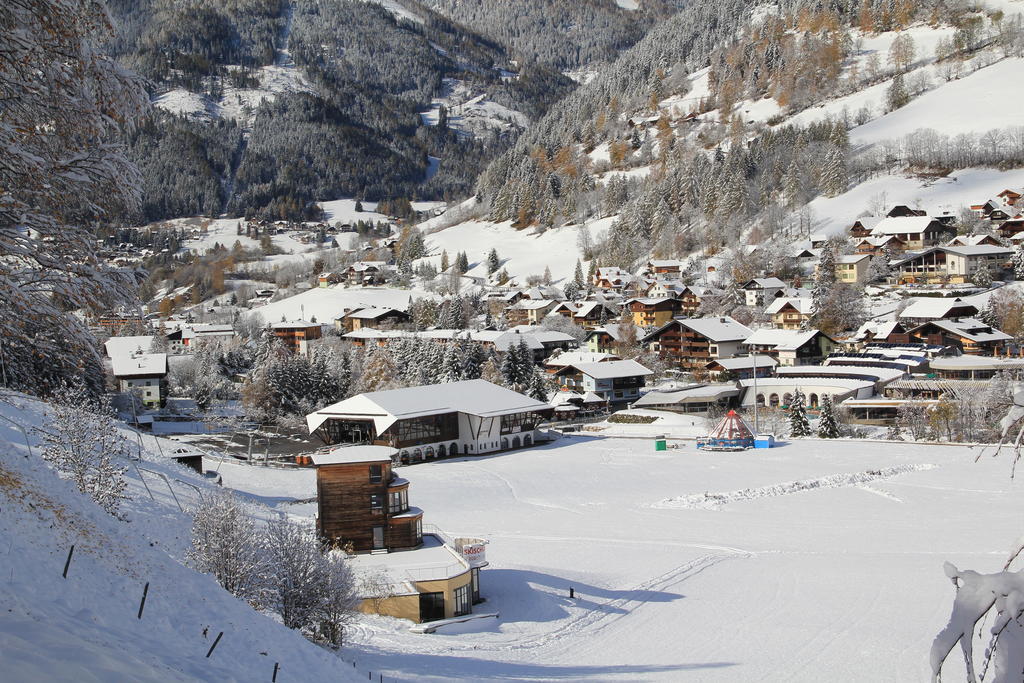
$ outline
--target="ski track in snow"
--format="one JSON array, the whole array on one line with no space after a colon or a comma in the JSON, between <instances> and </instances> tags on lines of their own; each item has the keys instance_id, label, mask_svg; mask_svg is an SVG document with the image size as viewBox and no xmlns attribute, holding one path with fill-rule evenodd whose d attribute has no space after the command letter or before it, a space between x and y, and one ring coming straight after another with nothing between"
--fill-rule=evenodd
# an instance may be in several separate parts
<instances>
[{"instance_id":1,"label":"ski track in snow","mask_svg":"<svg viewBox=\"0 0 1024 683\"><path fill-rule=\"evenodd\" d=\"M764 487L751 488L728 492L696 494L663 500L653 504L653 508L717 510L730 503L760 498L781 496L816 489L855 486L878 480L885 479L915 471L933 469L936 465L928 464L918 464L876 469L855 473L839 474L813 479L788 482ZM876 490L871 490L872 493L891 497Z\"/></svg>"}]
</instances>

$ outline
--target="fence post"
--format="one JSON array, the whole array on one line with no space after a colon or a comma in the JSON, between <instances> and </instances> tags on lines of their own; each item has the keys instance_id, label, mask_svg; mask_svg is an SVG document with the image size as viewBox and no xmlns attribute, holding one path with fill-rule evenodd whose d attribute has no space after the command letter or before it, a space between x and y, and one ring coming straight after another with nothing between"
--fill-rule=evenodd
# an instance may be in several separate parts
<instances>
[{"instance_id":1,"label":"fence post","mask_svg":"<svg viewBox=\"0 0 1024 683\"><path fill-rule=\"evenodd\" d=\"M136 470L137 470L140 480L143 484L151 498L151 499L156 500L152 493L147 484L142 473L142 471L137 464L134 464Z\"/></svg>"},{"instance_id":2,"label":"fence post","mask_svg":"<svg viewBox=\"0 0 1024 683\"><path fill-rule=\"evenodd\" d=\"M69 551L63 571L62 575L64 579L66 579L71 561L74 551L76 545L72 544Z\"/></svg>"},{"instance_id":3,"label":"fence post","mask_svg":"<svg viewBox=\"0 0 1024 683\"><path fill-rule=\"evenodd\" d=\"M145 585L142 597L137 615L137 618L141 620L148 593L149 585L149 581Z\"/></svg>"},{"instance_id":4,"label":"fence post","mask_svg":"<svg viewBox=\"0 0 1024 683\"><path fill-rule=\"evenodd\" d=\"M275 663L272 676L272 683L276 683L278 671L279 671L279 664L280 663L276 662Z\"/></svg>"},{"instance_id":5,"label":"fence post","mask_svg":"<svg viewBox=\"0 0 1024 683\"><path fill-rule=\"evenodd\" d=\"M218 644L220 640L223 635L223 631L221 631L215 639L206 655L206 658L210 658L214 650Z\"/></svg>"}]
</instances>

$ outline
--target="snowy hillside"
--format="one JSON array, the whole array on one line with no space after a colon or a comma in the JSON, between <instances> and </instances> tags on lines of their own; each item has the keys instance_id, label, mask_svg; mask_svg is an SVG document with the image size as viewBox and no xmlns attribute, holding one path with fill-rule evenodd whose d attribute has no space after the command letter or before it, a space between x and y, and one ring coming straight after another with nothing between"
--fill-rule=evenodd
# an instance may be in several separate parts
<instances>
[{"instance_id":1,"label":"snowy hillside","mask_svg":"<svg viewBox=\"0 0 1024 683\"><path fill-rule=\"evenodd\" d=\"M40 681L245 681L270 680L276 662L281 666L277 680L364 680L365 674L353 675L351 666L225 592L212 577L194 572L181 563L189 542L190 517L181 512L162 477L167 476L182 506L195 504L199 491L211 492L209 481L161 458L152 437L147 437L140 470L128 470L130 501L124 508L128 521L123 523L107 515L42 462L37 436L31 436L32 452L29 456L23 434L12 422L29 429L44 423L44 404L8 393L0 403L0 531L4 539L0 597L5 607L0 624L0 642L5 680L17 683ZM136 618L146 582L149 588L142 619ZM75 548L65 579L61 576L72 544ZM219 632L224 634L210 658L207 653Z\"/></svg>"}]
</instances>

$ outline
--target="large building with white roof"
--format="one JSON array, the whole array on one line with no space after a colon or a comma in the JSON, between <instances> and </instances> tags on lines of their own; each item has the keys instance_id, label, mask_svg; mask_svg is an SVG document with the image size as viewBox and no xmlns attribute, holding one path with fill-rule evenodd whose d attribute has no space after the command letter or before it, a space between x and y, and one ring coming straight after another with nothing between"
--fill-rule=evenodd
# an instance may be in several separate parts
<instances>
[{"instance_id":1,"label":"large building with white roof","mask_svg":"<svg viewBox=\"0 0 1024 683\"><path fill-rule=\"evenodd\" d=\"M360 394L312 413L306 417L308 430L329 445L344 444L369 444L389 446L398 449L401 460L408 461L455 455L475 455L530 446L536 442L538 426L552 415L552 406L483 380L477 379Z\"/></svg>"},{"instance_id":2,"label":"large building with white roof","mask_svg":"<svg viewBox=\"0 0 1024 683\"><path fill-rule=\"evenodd\" d=\"M167 376L168 370L167 355L162 353L131 353L126 355L116 354L111 359L113 375L118 384L118 390L122 392L135 392L139 394L143 403L148 407L158 408L164 405L167 395Z\"/></svg>"}]
</instances>

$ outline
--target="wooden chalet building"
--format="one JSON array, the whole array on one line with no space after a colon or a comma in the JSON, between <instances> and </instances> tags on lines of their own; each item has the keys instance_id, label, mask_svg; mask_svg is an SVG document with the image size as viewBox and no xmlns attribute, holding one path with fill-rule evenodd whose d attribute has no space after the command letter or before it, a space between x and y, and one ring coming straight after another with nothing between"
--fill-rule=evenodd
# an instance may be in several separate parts
<instances>
[{"instance_id":1,"label":"wooden chalet building","mask_svg":"<svg viewBox=\"0 0 1024 683\"><path fill-rule=\"evenodd\" d=\"M1007 268L1013 253L1011 249L1001 246L979 245L980 246L934 247L909 255L893 264L893 268L898 274L897 279L900 284L913 283L932 283L946 281L957 283L969 282L976 273L983 268L987 268L992 277L996 277Z\"/></svg>"},{"instance_id":2,"label":"wooden chalet building","mask_svg":"<svg viewBox=\"0 0 1024 683\"><path fill-rule=\"evenodd\" d=\"M762 353L773 357L780 366L813 365L819 363L832 352L837 345L836 341L819 330L783 330L762 328L754 332L743 341L743 347L749 353Z\"/></svg>"},{"instance_id":3,"label":"wooden chalet building","mask_svg":"<svg viewBox=\"0 0 1024 683\"><path fill-rule=\"evenodd\" d=\"M861 239L873 236L873 231L876 225L881 222L882 218L873 216L857 218L851 226L849 230L850 236L856 239Z\"/></svg>"},{"instance_id":4,"label":"wooden chalet building","mask_svg":"<svg viewBox=\"0 0 1024 683\"><path fill-rule=\"evenodd\" d=\"M589 330L594 329L603 323L618 316L618 312L606 303L597 301L582 301L578 302L566 301L557 305L550 313L564 316L580 327Z\"/></svg>"},{"instance_id":5,"label":"wooden chalet building","mask_svg":"<svg viewBox=\"0 0 1024 683\"><path fill-rule=\"evenodd\" d=\"M985 234L981 235L958 235L947 242L946 246L959 247L968 247L985 245L999 247L1003 247L1003 243L995 235Z\"/></svg>"},{"instance_id":6,"label":"wooden chalet building","mask_svg":"<svg viewBox=\"0 0 1024 683\"><path fill-rule=\"evenodd\" d=\"M641 339L641 344L652 351L657 352L660 358L673 361L680 367L691 371L703 368L711 361L731 357L737 354L743 340L752 333L750 329L730 317L715 317L717 318L675 319L663 325Z\"/></svg>"},{"instance_id":7,"label":"wooden chalet building","mask_svg":"<svg viewBox=\"0 0 1024 683\"><path fill-rule=\"evenodd\" d=\"M532 446L536 442L538 426L552 415L552 406L482 380L478 379L359 394L306 416L308 430L328 445L345 444L385 445L398 449L401 461L413 461L456 455L474 455Z\"/></svg>"},{"instance_id":8,"label":"wooden chalet building","mask_svg":"<svg viewBox=\"0 0 1024 683\"><path fill-rule=\"evenodd\" d=\"M891 218L914 217L926 216L927 214L926 210L912 208L907 205L894 205L885 216Z\"/></svg>"},{"instance_id":9,"label":"wooden chalet building","mask_svg":"<svg viewBox=\"0 0 1024 683\"><path fill-rule=\"evenodd\" d=\"M661 260L651 259L646 266L646 271L659 279L672 279L677 278L681 275L683 263L678 260Z\"/></svg>"},{"instance_id":10,"label":"wooden chalet building","mask_svg":"<svg viewBox=\"0 0 1024 683\"><path fill-rule=\"evenodd\" d=\"M132 353L125 355L116 355L111 357L112 371L120 392L133 392L139 394L144 405L150 408L159 408L165 405L168 393L168 368L167 355L162 353Z\"/></svg>"},{"instance_id":11,"label":"wooden chalet building","mask_svg":"<svg viewBox=\"0 0 1024 683\"><path fill-rule=\"evenodd\" d=\"M870 321L863 324L857 331L852 338L855 345L862 347L872 343L881 344L908 344L916 343L911 338L905 325L899 321L877 322Z\"/></svg>"},{"instance_id":12,"label":"wooden chalet building","mask_svg":"<svg viewBox=\"0 0 1024 683\"><path fill-rule=\"evenodd\" d=\"M681 311L682 305L681 301L673 297L649 298L629 299L626 304L631 312L634 322L638 327L645 328L660 326L668 322Z\"/></svg>"},{"instance_id":13,"label":"wooden chalet building","mask_svg":"<svg viewBox=\"0 0 1024 683\"><path fill-rule=\"evenodd\" d=\"M1024 194L1024 187L1021 188L1013 189L1005 189L996 195L996 197L1004 202L1008 206L1016 207Z\"/></svg>"},{"instance_id":14,"label":"wooden chalet building","mask_svg":"<svg viewBox=\"0 0 1024 683\"><path fill-rule=\"evenodd\" d=\"M921 249L938 244L943 237L955 231L932 217L916 216L888 217L884 218L876 223L868 235L850 233L855 237L871 236L876 237L895 236L906 244L906 249Z\"/></svg>"},{"instance_id":15,"label":"wooden chalet building","mask_svg":"<svg viewBox=\"0 0 1024 683\"><path fill-rule=\"evenodd\" d=\"M631 402L639 398L640 389L644 387L646 378L654 372L633 360L611 360L599 362L569 364L557 370L554 374L561 391L569 391L581 394L593 393L610 404Z\"/></svg>"},{"instance_id":16,"label":"wooden chalet building","mask_svg":"<svg viewBox=\"0 0 1024 683\"><path fill-rule=\"evenodd\" d=\"M558 302L544 299L523 299L506 309L506 319L510 325L537 325L554 309Z\"/></svg>"},{"instance_id":17,"label":"wooden chalet building","mask_svg":"<svg viewBox=\"0 0 1024 683\"><path fill-rule=\"evenodd\" d=\"M271 327L272 333L292 352L304 355L308 353L308 342L322 338L322 326L318 323L301 320L274 323Z\"/></svg>"},{"instance_id":18,"label":"wooden chalet building","mask_svg":"<svg viewBox=\"0 0 1024 683\"><path fill-rule=\"evenodd\" d=\"M995 356L1004 354L1007 345L1013 338L1009 335L978 320L969 318L957 320L933 320L912 328L909 332L910 336L921 343L958 349L962 354L969 355Z\"/></svg>"},{"instance_id":19,"label":"wooden chalet building","mask_svg":"<svg viewBox=\"0 0 1024 683\"><path fill-rule=\"evenodd\" d=\"M317 530L325 538L339 544L350 544L356 552L376 550L393 550L415 548L422 542L422 510L409 507L408 498L409 481L396 476L392 470L393 459L398 453L393 447L366 445L339 448L312 456L316 466L318 507Z\"/></svg>"},{"instance_id":20,"label":"wooden chalet building","mask_svg":"<svg viewBox=\"0 0 1024 683\"><path fill-rule=\"evenodd\" d=\"M756 373L757 378L769 377L773 375L778 364L774 358L766 355L759 355L755 356L739 356L714 360L707 364L706 369L710 378L716 381L725 381L725 377L738 380L752 379Z\"/></svg>"},{"instance_id":21,"label":"wooden chalet building","mask_svg":"<svg viewBox=\"0 0 1024 683\"><path fill-rule=\"evenodd\" d=\"M773 326L778 329L799 330L811 317L813 313L813 299L805 297L797 298L783 298L775 299L765 310L765 314L771 316Z\"/></svg>"},{"instance_id":22,"label":"wooden chalet building","mask_svg":"<svg viewBox=\"0 0 1024 683\"><path fill-rule=\"evenodd\" d=\"M618 323L606 323L605 325L597 327L591 330L584 339L583 345L587 351L613 354L618 352L619 348L619 343L622 337L622 332Z\"/></svg>"},{"instance_id":23,"label":"wooden chalet building","mask_svg":"<svg viewBox=\"0 0 1024 683\"><path fill-rule=\"evenodd\" d=\"M320 536L332 544L355 552L350 561L356 575L381 575L389 585L387 595L360 593L359 611L407 619L418 623L472 614L472 605L482 602L480 573L487 565L483 539L461 538L450 541L439 534L423 532L423 511L408 504L409 481L396 475L392 468L396 449L382 446L339 447L312 457L316 472L318 511L316 524Z\"/></svg>"},{"instance_id":24,"label":"wooden chalet building","mask_svg":"<svg viewBox=\"0 0 1024 683\"><path fill-rule=\"evenodd\" d=\"M775 299L784 295L787 288L786 284L778 278L772 277L766 278L757 278L750 280L742 285L741 288L745 293L745 302L748 307L761 307L765 306Z\"/></svg>"},{"instance_id":25,"label":"wooden chalet building","mask_svg":"<svg viewBox=\"0 0 1024 683\"><path fill-rule=\"evenodd\" d=\"M997 230L1000 236L1005 239L1010 239L1024 230L1024 215L1019 215L1003 222L998 226Z\"/></svg>"},{"instance_id":26,"label":"wooden chalet building","mask_svg":"<svg viewBox=\"0 0 1024 683\"><path fill-rule=\"evenodd\" d=\"M344 333L366 328L391 328L410 321L412 317L407 313L397 309L381 307L366 307L352 310L335 319L335 326L338 331Z\"/></svg>"},{"instance_id":27,"label":"wooden chalet building","mask_svg":"<svg viewBox=\"0 0 1024 683\"><path fill-rule=\"evenodd\" d=\"M339 274L341 281L355 285L373 285L383 283L386 277L388 269L386 262L382 261L361 261L352 264L346 270Z\"/></svg>"},{"instance_id":28,"label":"wooden chalet building","mask_svg":"<svg viewBox=\"0 0 1024 683\"><path fill-rule=\"evenodd\" d=\"M906 250L906 242L893 235L885 235L887 236L874 237L870 236L861 238L856 242L855 249L857 254L865 254L870 256L874 256L882 253L887 249L892 252L897 254Z\"/></svg>"},{"instance_id":29,"label":"wooden chalet building","mask_svg":"<svg viewBox=\"0 0 1024 683\"><path fill-rule=\"evenodd\" d=\"M977 315L981 312L976 306L958 297L950 298L922 297L916 299L902 311L896 317L909 328L919 325L932 320L969 318Z\"/></svg>"}]
</instances>

